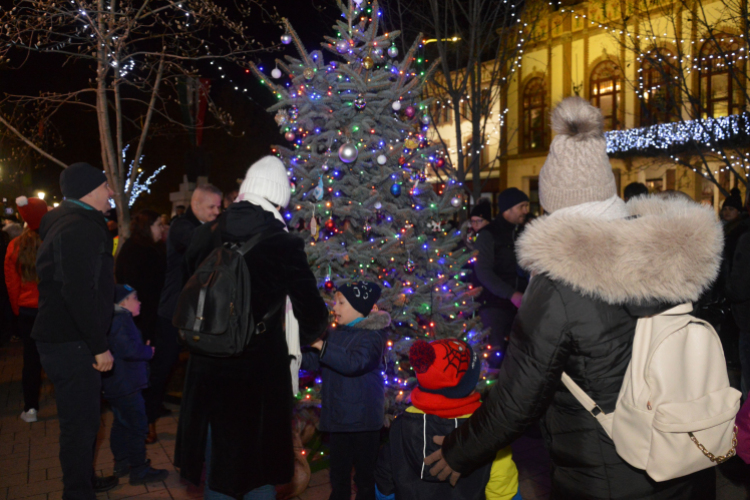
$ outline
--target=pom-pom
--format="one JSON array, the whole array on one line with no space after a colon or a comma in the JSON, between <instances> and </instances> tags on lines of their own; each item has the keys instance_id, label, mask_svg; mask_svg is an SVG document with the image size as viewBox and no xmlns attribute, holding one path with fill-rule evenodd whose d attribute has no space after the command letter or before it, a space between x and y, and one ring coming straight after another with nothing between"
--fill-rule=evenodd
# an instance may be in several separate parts
<instances>
[{"instance_id":1,"label":"pom-pom","mask_svg":"<svg viewBox=\"0 0 750 500\"><path fill-rule=\"evenodd\" d=\"M436 357L435 351L432 345L422 340L418 340L410 347L409 357L410 363L413 369L418 373L425 373L435 361Z\"/></svg>"},{"instance_id":2,"label":"pom-pom","mask_svg":"<svg viewBox=\"0 0 750 500\"><path fill-rule=\"evenodd\" d=\"M603 136L603 117L600 110L582 98L574 96L563 99L551 114L551 127L558 134L574 137L579 140L584 140Z\"/></svg>"},{"instance_id":3,"label":"pom-pom","mask_svg":"<svg viewBox=\"0 0 750 500\"><path fill-rule=\"evenodd\" d=\"M28 205L28 201L27 197L23 196L20 196L16 198L16 204L19 208L20 207Z\"/></svg>"}]
</instances>

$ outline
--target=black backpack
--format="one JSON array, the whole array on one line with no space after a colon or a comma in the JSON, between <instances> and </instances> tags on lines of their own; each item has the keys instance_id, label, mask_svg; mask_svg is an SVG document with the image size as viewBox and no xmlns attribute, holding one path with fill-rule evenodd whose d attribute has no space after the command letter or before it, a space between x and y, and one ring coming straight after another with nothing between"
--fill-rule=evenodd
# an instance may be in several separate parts
<instances>
[{"instance_id":1,"label":"black backpack","mask_svg":"<svg viewBox=\"0 0 750 500\"><path fill-rule=\"evenodd\" d=\"M248 345L254 334L259 334L265 332L265 324L280 308L283 301L266 313L260 322L256 324L252 316L251 303L251 279L244 257L256 244L278 232L273 230L257 234L242 245L236 244L224 243L214 249L198 267L183 288L179 296L175 313L173 317L173 325L179 329L181 339L191 352L218 357L228 357L240 355ZM222 222L213 230L220 235Z\"/></svg>"}]
</instances>

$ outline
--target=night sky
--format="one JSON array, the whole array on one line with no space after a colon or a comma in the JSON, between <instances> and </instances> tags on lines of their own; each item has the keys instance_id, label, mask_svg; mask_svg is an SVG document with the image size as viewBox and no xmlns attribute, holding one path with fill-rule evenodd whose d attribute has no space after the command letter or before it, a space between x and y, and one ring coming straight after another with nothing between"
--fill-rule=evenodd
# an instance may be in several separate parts
<instances>
[{"instance_id":1,"label":"night sky","mask_svg":"<svg viewBox=\"0 0 750 500\"><path fill-rule=\"evenodd\" d=\"M225 192L238 187L237 180L243 178L247 167L260 157L270 152L270 145L284 142L272 117L264 109L273 103L272 94L242 69L232 64L222 64L226 78L222 79L220 71L207 66L203 76L212 80L211 96L220 108L231 111L235 124L231 135L222 130L205 129L203 143L210 170L209 180ZM85 87L91 73L82 64L63 67L61 58L51 55L37 55L19 71L0 67L0 92L33 94L42 91L61 91ZM171 207L167 193L176 190L185 173L185 158L190 142L185 134L173 134L167 137L158 137L146 142L144 169L150 171L164 164L168 167L160 174L150 194L142 194L132 209L151 208L167 213ZM95 114L75 106L55 116L54 127L65 145L49 151L66 164L85 160L94 165L102 165ZM274 2L279 13L289 18L308 50L317 48L325 35L335 34L332 27L340 14L333 0L284 0ZM3 166L0 196L12 199L19 195L33 195L39 190L46 191L49 200L60 197L58 182L60 167L49 162L11 183L7 165ZM278 44L282 29L276 25L251 22L254 36L267 44ZM268 73L275 58L296 54L292 46L280 46L280 50L262 55L257 60ZM235 85L248 88L247 94L233 90Z\"/></svg>"}]
</instances>

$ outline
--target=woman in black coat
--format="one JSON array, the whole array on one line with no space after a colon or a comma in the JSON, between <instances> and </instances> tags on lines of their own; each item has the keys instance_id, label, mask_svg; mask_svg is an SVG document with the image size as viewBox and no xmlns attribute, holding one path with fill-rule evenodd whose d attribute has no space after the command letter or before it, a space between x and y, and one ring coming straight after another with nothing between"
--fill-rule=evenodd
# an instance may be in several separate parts
<instances>
[{"instance_id":1,"label":"woman in black coat","mask_svg":"<svg viewBox=\"0 0 750 500\"><path fill-rule=\"evenodd\" d=\"M181 476L195 484L200 483L210 429L210 461L207 465L207 491L238 498L250 493L252 498L268 498L273 492L273 485L290 483L294 470L292 435L292 412L294 401L290 360L284 325L284 307L288 296L299 327L299 344L308 345L320 337L327 326L328 310L318 290L317 281L309 267L302 238L286 233L286 227L276 207L287 205L291 193L284 165L276 157L265 157L250 169L240 192L253 200L234 203L214 222L197 228L185 256L187 272L192 273L211 251L223 242L244 242L264 231L269 235L244 255L251 279L251 308L256 324L270 311L278 311L264 322L266 331L255 335L242 355L230 358L209 357L192 353L188 364L175 453L175 465L180 468ZM262 177L252 184L253 174L259 163L261 173L278 180L274 183ZM259 188L270 183L277 188L264 192Z\"/></svg>"},{"instance_id":2,"label":"woman in black coat","mask_svg":"<svg viewBox=\"0 0 750 500\"><path fill-rule=\"evenodd\" d=\"M151 210L146 209L140 211L131 219L130 228L131 235L122 246L116 259L115 268L116 283L129 285L135 289L141 302L141 314L135 320L145 340L154 340L158 333L157 313L161 291L164 285L166 266L166 256L162 239L163 233L166 229L158 213Z\"/></svg>"},{"instance_id":3,"label":"woman in black coat","mask_svg":"<svg viewBox=\"0 0 750 500\"><path fill-rule=\"evenodd\" d=\"M534 274L525 295L511 336L508 354L486 401L467 422L446 437L440 450L427 459L437 474L467 473L494 458L496 452L513 442L531 425L541 418L541 430L552 461L552 498L559 500L649 499L654 500L710 500L715 498L715 470L711 468L687 476L657 483L644 472L631 466L619 456L611 439L597 421L560 382L565 371L606 413L613 412L631 356L637 318L656 314L679 304L695 301L717 276L721 257L722 231L712 211L689 200L642 197L631 199L627 205L617 197L614 177L606 155L599 111L577 97L563 100L551 118L557 136L540 175L540 201L549 215L530 223L517 243L520 265Z\"/></svg>"}]
</instances>

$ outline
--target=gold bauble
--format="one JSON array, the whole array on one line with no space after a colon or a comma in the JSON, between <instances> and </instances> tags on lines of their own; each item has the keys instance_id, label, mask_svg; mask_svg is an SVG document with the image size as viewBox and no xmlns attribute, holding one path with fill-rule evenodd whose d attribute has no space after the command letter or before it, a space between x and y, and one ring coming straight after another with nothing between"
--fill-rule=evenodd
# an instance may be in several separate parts
<instances>
[{"instance_id":1,"label":"gold bauble","mask_svg":"<svg viewBox=\"0 0 750 500\"><path fill-rule=\"evenodd\" d=\"M419 143L416 139L410 137L405 140L404 144L406 148L410 149L414 149L418 147Z\"/></svg>"},{"instance_id":2,"label":"gold bauble","mask_svg":"<svg viewBox=\"0 0 750 500\"><path fill-rule=\"evenodd\" d=\"M303 75L305 79L310 80L314 78L315 72L313 68L308 68L303 69Z\"/></svg>"},{"instance_id":3,"label":"gold bauble","mask_svg":"<svg viewBox=\"0 0 750 500\"><path fill-rule=\"evenodd\" d=\"M363 59L362 65L365 69L369 70L370 69L374 66L374 60L369 56L368 56Z\"/></svg>"}]
</instances>

